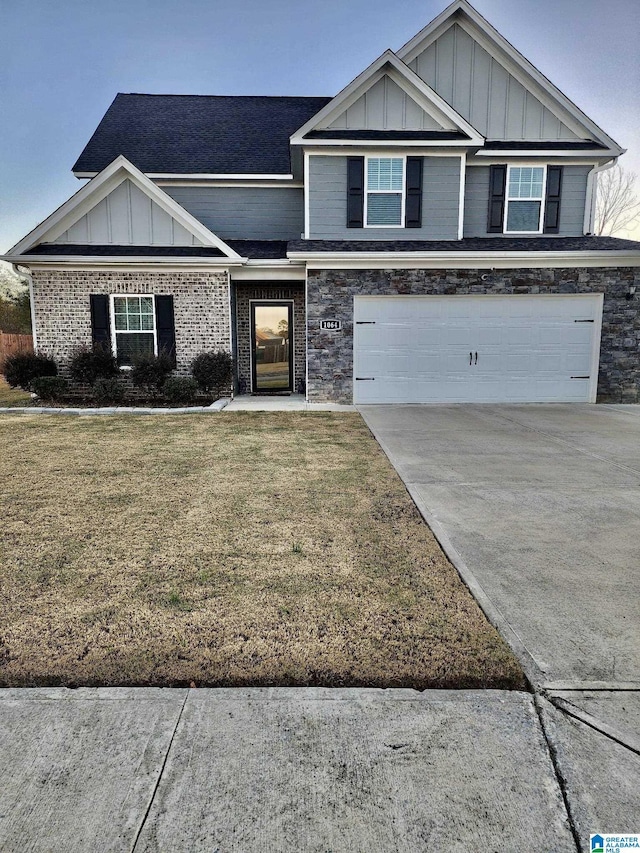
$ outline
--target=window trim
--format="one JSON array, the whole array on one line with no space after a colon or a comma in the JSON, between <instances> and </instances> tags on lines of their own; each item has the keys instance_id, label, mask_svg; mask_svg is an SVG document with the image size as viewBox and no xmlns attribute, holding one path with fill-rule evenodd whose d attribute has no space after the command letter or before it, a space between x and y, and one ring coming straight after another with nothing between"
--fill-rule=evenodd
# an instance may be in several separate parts
<instances>
[{"instance_id":1,"label":"window trim","mask_svg":"<svg viewBox=\"0 0 640 853\"><path fill-rule=\"evenodd\" d=\"M117 360L117 341L116 334L153 334L153 348L154 356L158 356L158 341L156 311L155 294L143 293L117 293L109 295L109 309L111 333L111 339L112 353ZM115 298L130 298L132 297L137 298L149 298L152 300L153 330L116 330L115 317ZM131 365L118 365L119 369L123 371L127 371L132 369Z\"/></svg>"},{"instance_id":2,"label":"window trim","mask_svg":"<svg viewBox=\"0 0 640 853\"><path fill-rule=\"evenodd\" d=\"M363 222L363 228L391 228L396 229L405 227L406 205L406 163L407 155L400 155L384 152L364 156L364 199ZM371 159L392 159L401 160L403 172L402 179L402 190L371 190L372 193L380 193L394 195L400 193L401 197L401 206L400 223L396 225L382 224L368 224L368 198L369 194L368 181L368 161Z\"/></svg>"},{"instance_id":3,"label":"window trim","mask_svg":"<svg viewBox=\"0 0 640 853\"><path fill-rule=\"evenodd\" d=\"M503 228L503 234L543 234L547 187L547 163L543 164L539 163L519 163L507 164L507 168L505 188L505 198ZM531 197L525 198L520 197L511 199L509 195L510 175L513 168L543 168L542 187L542 193L540 199ZM515 202L522 201L531 201L540 202L540 210L538 226L538 230L526 230L522 231L512 230L507 230L509 205L511 201Z\"/></svg>"}]
</instances>

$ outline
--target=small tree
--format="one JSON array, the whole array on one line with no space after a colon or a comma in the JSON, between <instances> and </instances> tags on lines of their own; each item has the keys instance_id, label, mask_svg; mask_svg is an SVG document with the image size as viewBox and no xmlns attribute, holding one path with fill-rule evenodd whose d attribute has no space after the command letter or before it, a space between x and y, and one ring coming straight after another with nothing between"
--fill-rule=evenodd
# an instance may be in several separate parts
<instances>
[{"instance_id":1,"label":"small tree","mask_svg":"<svg viewBox=\"0 0 640 853\"><path fill-rule=\"evenodd\" d=\"M204 352L195 357L191 365L191 373L201 389L206 393L211 393L217 397L230 386L233 374L233 360L231 354L223 351L217 352Z\"/></svg>"},{"instance_id":2,"label":"small tree","mask_svg":"<svg viewBox=\"0 0 640 853\"><path fill-rule=\"evenodd\" d=\"M634 172L626 172L621 166L617 165L598 174L597 182L595 233L599 236L610 236L637 223L640 218L640 200L636 194L635 187L637 177Z\"/></svg>"}]
</instances>

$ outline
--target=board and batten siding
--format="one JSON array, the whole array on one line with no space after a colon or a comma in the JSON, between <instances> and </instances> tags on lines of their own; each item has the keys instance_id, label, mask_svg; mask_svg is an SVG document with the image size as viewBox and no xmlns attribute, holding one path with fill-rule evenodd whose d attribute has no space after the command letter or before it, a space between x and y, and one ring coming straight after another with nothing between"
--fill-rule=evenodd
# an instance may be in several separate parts
<instances>
[{"instance_id":1,"label":"board and batten siding","mask_svg":"<svg viewBox=\"0 0 640 853\"><path fill-rule=\"evenodd\" d=\"M456 23L451 26L432 44L409 64L411 68L485 137L492 140L574 140L579 137L547 108L461 27Z\"/></svg>"},{"instance_id":2,"label":"board and batten siding","mask_svg":"<svg viewBox=\"0 0 640 853\"><path fill-rule=\"evenodd\" d=\"M586 199L587 177L592 167L581 165L564 165L563 173L560 208L560 219L558 236L583 236L583 230ZM490 166L469 166L466 171L465 192L464 237L487 237Z\"/></svg>"},{"instance_id":3,"label":"board and batten siding","mask_svg":"<svg viewBox=\"0 0 640 853\"><path fill-rule=\"evenodd\" d=\"M426 112L404 91L389 77L385 75L328 126L335 129L400 130L443 130L442 125Z\"/></svg>"},{"instance_id":4,"label":"board and batten siding","mask_svg":"<svg viewBox=\"0 0 640 853\"><path fill-rule=\"evenodd\" d=\"M347 204L347 157L319 155L309 157L309 239L344 240L442 240L458 238L460 175L461 160L457 157L424 157L422 209L422 228L378 228L374 227L346 228Z\"/></svg>"},{"instance_id":5,"label":"board and batten siding","mask_svg":"<svg viewBox=\"0 0 640 853\"><path fill-rule=\"evenodd\" d=\"M162 189L221 239L276 240L300 239L304 226L304 192L302 188L272 187L199 187L165 186Z\"/></svg>"},{"instance_id":6,"label":"board and batten siding","mask_svg":"<svg viewBox=\"0 0 640 853\"><path fill-rule=\"evenodd\" d=\"M201 242L128 179L122 182L108 195L53 242L64 244L96 245L181 246L203 246Z\"/></svg>"}]
</instances>

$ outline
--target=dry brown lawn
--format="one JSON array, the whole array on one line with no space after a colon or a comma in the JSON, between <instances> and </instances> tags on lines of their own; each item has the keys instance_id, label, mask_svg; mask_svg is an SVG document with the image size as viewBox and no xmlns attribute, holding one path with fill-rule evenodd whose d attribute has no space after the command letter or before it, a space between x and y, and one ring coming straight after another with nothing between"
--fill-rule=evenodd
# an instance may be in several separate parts
<instances>
[{"instance_id":1,"label":"dry brown lawn","mask_svg":"<svg viewBox=\"0 0 640 853\"><path fill-rule=\"evenodd\" d=\"M0 509L0 685L282 685L456 687L523 687L524 679L516 659L476 604L421 519L402 484L357 414L236 413L219 415L114 417L0 416Z\"/></svg>"},{"instance_id":2,"label":"dry brown lawn","mask_svg":"<svg viewBox=\"0 0 640 853\"><path fill-rule=\"evenodd\" d=\"M32 401L31 394L18 388L11 388L7 383L2 375L0 375L0 407L10 407L31 405Z\"/></svg>"}]
</instances>

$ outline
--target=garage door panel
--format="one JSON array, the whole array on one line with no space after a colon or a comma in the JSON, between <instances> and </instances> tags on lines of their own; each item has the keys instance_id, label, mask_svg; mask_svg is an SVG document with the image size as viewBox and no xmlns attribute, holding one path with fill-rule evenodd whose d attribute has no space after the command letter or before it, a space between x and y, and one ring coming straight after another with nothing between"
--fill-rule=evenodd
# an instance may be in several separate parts
<instances>
[{"instance_id":1,"label":"garage door panel","mask_svg":"<svg viewBox=\"0 0 640 853\"><path fill-rule=\"evenodd\" d=\"M355 402L481 402L589 400L594 384L589 380L572 380L570 376L589 376L597 349L596 335L599 328L602 299L595 295L511 295L507 296L355 297L354 365L357 376L374 380L355 382ZM373 322L362 325L365 318Z\"/></svg>"}]
</instances>

